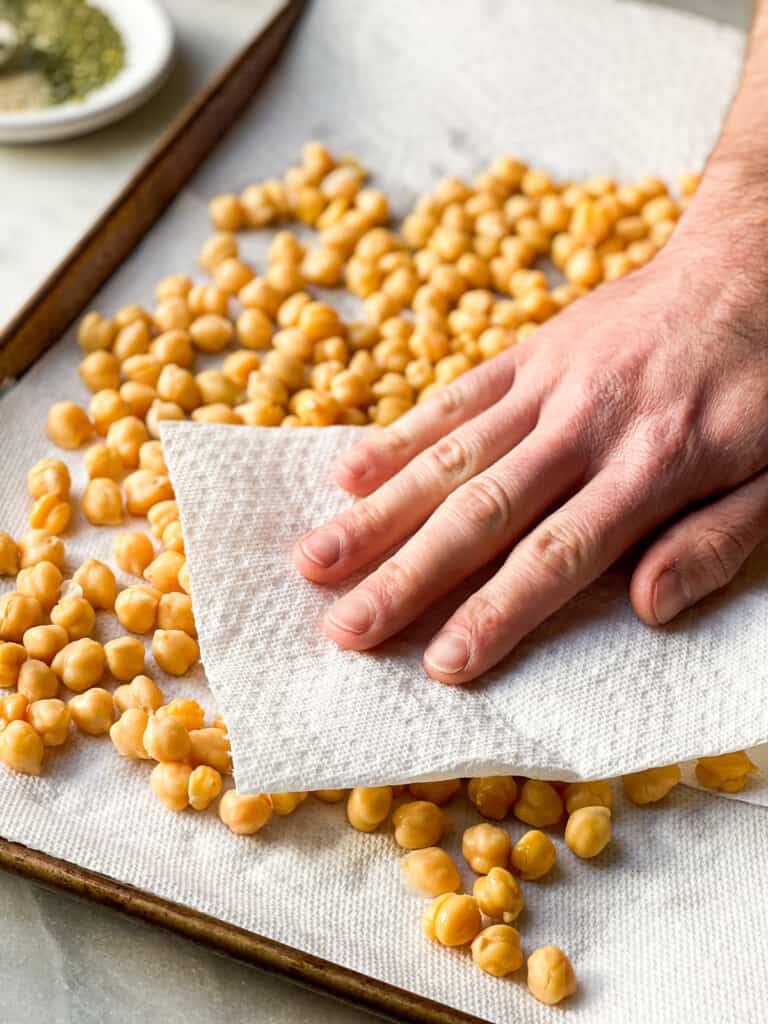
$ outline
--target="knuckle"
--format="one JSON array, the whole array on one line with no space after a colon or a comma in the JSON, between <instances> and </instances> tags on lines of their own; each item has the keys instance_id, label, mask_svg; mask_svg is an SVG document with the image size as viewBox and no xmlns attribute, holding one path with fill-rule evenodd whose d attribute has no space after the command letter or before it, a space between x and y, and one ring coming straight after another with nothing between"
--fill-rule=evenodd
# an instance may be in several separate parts
<instances>
[{"instance_id":1,"label":"knuckle","mask_svg":"<svg viewBox=\"0 0 768 1024\"><path fill-rule=\"evenodd\" d=\"M363 544L370 538L379 534L386 526L385 517L379 509L374 499L364 498L357 502L342 515L336 522L350 542L358 545Z\"/></svg>"},{"instance_id":2,"label":"knuckle","mask_svg":"<svg viewBox=\"0 0 768 1024\"><path fill-rule=\"evenodd\" d=\"M723 527L710 527L698 537L698 559L715 590L726 585L734 576L749 555L750 549L746 542L736 531Z\"/></svg>"},{"instance_id":3,"label":"knuckle","mask_svg":"<svg viewBox=\"0 0 768 1024\"><path fill-rule=\"evenodd\" d=\"M591 548L587 536L583 531L568 524L559 524L554 522L540 528L531 535L529 542L529 552L534 562L534 569L543 569L564 582L571 583L580 578L589 570Z\"/></svg>"},{"instance_id":4,"label":"knuckle","mask_svg":"<svg viewBox=\"0 0 768 1024\"><path fill-rule=\"evenodd\" d=\"M407 450L412 442L411 433L401 421L397 421L384 429L378 432L375 442L370 442L370 450L378 456L390 457L398 455Z\"/></svg>"},{"instance_id":5,"label":"knuckle","mask_svg":"<svg viewBox=\"0 0 768 1024\"><path fill-rule=\"evenodd\" d=\"M461 389L455 385L450 385L438 390L431 399L434 411L443 416L450 417L456 414L462 407L462 402Z\"/></svg>"},{"instance_id":6,"label":"knuckle","mask_svg":"<svg viewBox=\"0 0 768 1024\"><path fill-rule=\"evenodd\" d=\"M425 454L424 459L430 470L430 475L435 475L439 478L444 476L457 477L465 477L471 472L472 456L470 449L466 442L456 435L449 435L438 442Z\"/></svg>"},{"instance_id":7,"label":"knuckle","mask_svg":"<svg viewBox=\"0 0 768 1024\"><path fill-rule=\"evenodd\" d=\"M484 474L475 478L466 484L449 499L454 512L465 522L469 522L473 527L489 528L502 532L508 528L512 519L512 505L510 497L504 487L491 474Z\"/></svg>"},{"instance_id":8,"label":"knuckle","mask_svg":"<svg viewBox=\"0 0 768 1024\"><path fill-rule=\"evenodd\" d=\"M417 581L413 571L401 562L395 559L390 559L382 564L369 578L365 586L379 610L386 613L416 589Z\"/></svg>"},{"instance_id":9,"label":"knuckle","mask_svg":"<svg viewBox=\"0 0 768 1024\"><path fill-rule=\"evenodd\" d=\"M477 593L468 600L462 616L464 625L472 636L472 648L482 650L490 646L505 628L506 624L506 617L501 607L488 596Z\"/></svg>"}]
</instances>

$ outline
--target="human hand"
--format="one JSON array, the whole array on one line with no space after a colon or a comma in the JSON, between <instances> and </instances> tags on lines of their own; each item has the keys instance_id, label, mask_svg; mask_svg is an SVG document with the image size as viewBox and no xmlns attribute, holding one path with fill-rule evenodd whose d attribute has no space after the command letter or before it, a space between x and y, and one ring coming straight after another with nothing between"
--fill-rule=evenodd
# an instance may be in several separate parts
<instances>
[{"instance_id":1,"label":"human hand","mask_svg":"<svg viewBox=\"0 0 768 1024\"><path fill-rule=\"evenodd\" d=\"M647 266L575 303L522 343L462 377L386 429L371 433L335 465L336 481L362 500L297 543L293 560L304 576L318 583L338 583L402 543L402 547L328 611L323 630L342 647L365 651L396 633L457 584L503 552L510 552L502 567L452 615L428 647L423 663L430 676L449 684L476 678L648 533L667 524L636 566L631 585L631 602L643 622L659 625L729 581L768 529L768 297L764 233L756 250L749 229L733 225L719 238L706 217L690 211L666 248Z\"/></svg>"}]
</instances>

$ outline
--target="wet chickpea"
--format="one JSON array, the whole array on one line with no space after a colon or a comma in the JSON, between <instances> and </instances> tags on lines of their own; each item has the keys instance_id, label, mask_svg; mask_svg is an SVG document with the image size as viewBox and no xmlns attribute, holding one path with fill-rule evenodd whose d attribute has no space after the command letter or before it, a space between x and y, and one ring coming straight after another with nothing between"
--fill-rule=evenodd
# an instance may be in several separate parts
<instances>
[{"instance_id":1,"label":"wet chickpea","mask_svg":"<svg viewBox=\"0 0 768 1024\"><path fill-rule=\"evenodd\" d=\"M402 858L400 864L403 879L408 889L417 896L434 898L443 894L454 892L461 887L461 879L457 866L451 857L441 848L435 846L413 851Z\"/></svg>"},{"instance_id":2,"label":"wet chickpea","mask_svg":"<svg viewBox=\"0 0 768 1024\"><path fill-rule=\"evenodd\" d=\"M9 641L0 641L0 688L9 688L17 685L21 669L27 658L27 651L21 643Z\"/></svg>"},{"instance_id":3,"label":"wet chickpea","mask_svg":"<svg viewBox=\"0 0 768 1024\"><path fill-rule=\"evenodd\" d=\"M174 717L183 724L188 731L203 729L205 714L204 709L197 701L186 698L176 698L156 710L160 717L167 715Z\"/></svg>"},{"instance_id":4,"label":"wet chickpea","mask_svg":"<svg viewBox=\"0 0 768 1024\"><path fill-rule=\"evenodd\" d=\"M124 757L134 759L148 759L149 755L144 747L143 737L148 721L147 711L137 707L132 707L123 711L118 720L111 725L109 731L110 738L117 752Z\"/></svg>"},{"instance_id":5,"label":"wet chickpea","mask_svg":"<svg viewBox=\"0 0 768 1024\"><path fill-rule=\"evenodd\" d=\"M158 538L161 538L164 531L168 524L179 519L178 503L173 499L167 499L152 505L148 511L147 516L153 535Z\"/></svg>"},{"instance_id":6,"label":"wet chickpea","mask_svg":"<svg viewBox=\"0 0 768 1024\"><path fill-rule=\"evenodd\" d=\"M97 311L91 311L83 317L78 326L77 339L82 352L90 352L109 349L114 339L116 331L116 326L113 321L103 318Z\"/></svg>"},{"instance_id":7,"label":"wet chickpea","mask_svg":"<svg viewBox=\"0 0 768 1024\"><path fill-rule=\"evenodd\" d=\"M52 669L64 685L73 692L80 693L99 683L106 669L106 658L103 647L93 639L83 638L70 642L53 658Z\"/></svg>"},{"instance_id":8,"label":"wet chickpea","mask_svg":"<svg viewBox=\"0 0 768 1024\"><path fill-rule=\"evenodd\" d=\"M348 821L357 831L373 832L382 824L389 814L392 803L392 791L390 786L378 786L380 787L354 788L350 793L346 808Z\"/></svg>"},{"instance_id":9,"label":"wet chickpea","mask_svg":"<svg viewBox=\"0 0 768 1024\"><path fill-rule=\"evenodd\" d=\"M275 318L281 305L286 298L286 294L278 289L264 278L257 277L247 284L238 294L238 299L243 307L259 309L271 319Z\"/></svg>"},{"instance_id":10,"label":"wet chickpea","mask_svg":"<svg viewBox=\"0 0 768 1024\"><path fill-rule=\"evenodd\" d=\"M548 873L555 864L556 856L556 850L550 838L544 833L539 830L531 830L523 835L514 845L510 853L510 864L513 870L524 880L538 880Z\"/></svg>"},{"instance_id":11,"label":"wet chickpea","mask_svg":"<svg viewBox=\"0 0 768 1024\"><path fill-rule=\"evenodd\" d=\"M305 389L293 395L290 406L302 426L326 426L336 422L339 414L339 406L335 398L331 394Z\"/></svg>"},{"instance_id":12,"label":"wet chickpea","mask_svg":"<svg viewBox=\"0 0 768 1024\"><path fill-rule=\"evenodd\" d=\"M579 858L588 859L595 857L603 850L610 840L611 836L611 812L608 807L602 805L580 807L569 816L565 831L565 843Z\"/></svg>"},{"instance_id":13,"label":"wet chickpea","mask_svg":"<svg viewBox=\"0 0 768 1024\"><path fill-rule=\"evenodd\" d=\"M152 641L152 653L159 666L169 674L178 676L184 675L199 658L199 650L196 640L183 631L174 629L170 630L156 629Z\"/></svg>"},{"instance_id":14,"label":"wet chickpea","mask_svg":"<svg viewBox=\"0 0 768 1024\"><path fill-rule=\"evenodd\" d=\"M518 799L513 808L514 815L521 821L538 828L557 824L563 816L563 802L558 792L550 783L531 779L524 783Z\"/></svg>"},{"instance_id":15,"label":"wet chickpea","mask_svg":"<svg viewBox=\"0 0 768 1024\"><path fill-rule=\"evenodd\" d=\"M345 370L336 375L331 381L330 392L332 396L341 408L346 408L363 405L370 401L371 396L370 385L363 377L350 370Z\"/></svg>"},{"instance_id":16,"label":"wet chickpea","mask_svg":"<svg viewBox=\"0 0 768 1024\"><path fill-rule=\"evenodd\" d=\"M19 568L19 550L14 540L8 533L0 531L0 576L15 576Z\"/></svg>"},{"instance_id":17,"label":"wet chickpea","mask_svg":"<svg viewBox=\"0 0 768 1024\"><path fill-rule=\"evenodd\" d=\"M451 800L461 788L461 782L458 778L434 782L414 783L408 784L408 792L417 800L427 801L441 806Z\"/></svg>"},{"instance_id":18,"label":"wet chickpea","mask_svg":"<svg viewBox=\"0 0 768 1024\"><path fill-rule=\"evenodd\" d=\"M65 449L77 449L91 436L93 428L86 412L74 402L64 401L55 404L49 409L47 421L47 434L52 442Z\"/></svg>"},{"instance_id":19,"label":"wet chickpea","mask_svg":"<svg viewBox=\"0 0 768 1024\"><path fill-rule=\"evenodd\" d=\"M253 835L266 825L272 814L272 805L268 794L257 794L251 795L239 794L234 790L228 790L222 795L218 808L219 817L226 826L234 833L240 835Z\"/></svg>"},{"instance_id":20,"label":"wet chickpea","mask_svg":"<svg viewBox=\"0 0 768 1024\"><path fill-rule=\"evenodd\" d=\"M287 404L289 396L288 389L282 381L261 371L249 375L247 387L247 397L251 400L264 400L274 404L281 405Z\"/></svg>"},{"instance_id":21,"label":"wet chickpea","mask_svg":"<svg viewBox=\"0 0 768 1024\"><path fill-rule=\"evenodd\" d=\"M122 636L109 641L104 646L108 669L115 678L121 681L128 681L143 673L145 652L143 643L135 637Z\"/></svg>"},{"instance_id":22,"label":"wet chickpea","mask_svg":"<svg viewBox=\"0 0 768 1024\"><path fill-rule=\"evenodd\" d=\"M210 370L201 371L196 375L195 380L204 405L216 404L235 405L241 396L241 390L233 380L220 370Z\"/></svg>"},{"instance_id":23,"label":"wet chickpea","mask_svg":"<svg viewBox=\"0 0 768 1024\"><path fill-rule=\"evenodd\" d=\"M675 764L623 775L623 785L625 794L632 803L640 805L657 802L665 797L675 785L679 783L681 778L679 765Z\"/></svg>"},{"instance_id":24,"label":"wet chickpea","mask_svg":"<svg viewBox=\"0 0 768 1024\"><path fill-rule=\"evenodd\" d=\"M547 946L535 950L527 960L527 983L529 991L539 1001L547 1005L555 1005L576 992L577 983L572 964L564 952L556 946Z\"/></svg>"},{"instance_id":25,"label":"wet chickpea","mask_svg":"<svg viewBox=\"0 0 768 1024\"><path fill-rule=\"evenodd\" d=\"M465 830L462 839L462 853L469 866L476 872L480 874L487 874L493 866L505 866L509 856L511 841L507 832L501 828L487 823L481 823Z\"/></svg>"},{"instance_id":26,"label":"wet chickpea","mask_svg":"<svg viewBox=\"0 0 768 1024\"><path fill-rule=\"evenodd\" d=\"M563 792L566 812L570 815L580 808L590 806L603 806L611 809L612 803L612 789L608 782L600 780L588 782L580 782L569 784Z\"/></svg>"},{"instance_id":27,"label":"wet chickpea","mask_svg":"<svg viewBox=\"0 0 768 1024\"><path fill-rule=\"evenodd\" d=\"M57 601L62 581L62 575L60 569L56 564L46 560L41 560L19 572L16 582L17 592L27 597L36 599L40 604L43 610L49 611Z\"/></svg>"},{"instance_id":28,"label":"wet chickpea","mask_svg":"<svg viewBox=\"0 0 768 1024\"><path fill-rule=\"evenodd\" d=\"M189 800L188 792L191 769L188 765L178 762L168 761L156 764L150 775L150 784L153 794L169 809L175 811L182 811L188 806Z\"/></svg>"},{"instance_id":29,"label":"wet chickpea","mask_svg":"<svg viewBox=\"0 0 768 1024\"><path fill-rule=\"evenodd\" d=\"M141 418L145 417L156 397L156 393L153 387L133 381L126 381L120 386L120 397L125 403L129 414Z\"/></svg>"},{"instance_id":30,"label":"wet chickpea","mask_svg":"<svg viewBox=\"0 0 768 1024\"><path fill-rule=\"evenodd\" d=\"M194 361L194 354L187 330L171 329L159 334L150 344L150 354L161 367L171 364L188 369Z\"/></svg>"},{"instance_id":31,"label":"wet chickpea","mask_svg":"<svg viewBox=\"0 0 768 1024\"><path fill-rule=\"evenodd\" d=\"M56 697L59 690L59 680L49 665L42 661L30 658L21 664L18 674L17 687L19 694L23 695L30 704L37 701Z\"/></svg>"},{"instance_id":32,"label":"wet chickpea","mask_svg":"<svg viewBox=\"0 0 768 1024\"><path fill-rule=\"evenodd\" d=\"M93 687L69 700L68 707L72 720L80 731L93 736L103 735L109 732L114 720L114 708L111 694L105 689L98 687Z\"/></svg>"},{"instance_id":33,"label":"wet chickpea","mask_svg":"<svg viewBox=\"0 0 768 1024\"><path fill-rule=\"evenodd\" d=\"M0 640L19 643L28 629L42 624L44 616L42 604L34 597L14 591L0 595Z\"/></svg>"},{"instance_id":34,"label":"wet chickpea","mask_svg":"<svg viewBox=\"0 0 768 1024\"><path fill-rule=\"evenodd\" d=\"M426 801L416 801L401 805L394 811L393 820L395 840L402 848L412 850L434 846L442 839L447 827L447 821L444 814L437 805Z\"/></svg>"},{"instance_id":35,"label":"wet chickpea","mask_svg":"<svg viewBox=\"0 0 768 1024\"><path fill-rule=\"evenodd\" d=\"M44 752L44 746L43 741L29 722L18 719L9 722L0 734L0 761L14 771L26 774L37 775L41 774Z\"/></svg>"},{"instance_id":36,"label":"wet chickpea","mask_svg":"<svg viewBox=\"0 0 768 1024\"><path fill-rule=\"evenodd\" d=\"M100 443L89 448L85 453L84 462L89 479L94 479L100 477L117 480L122 476L124 469L124 464L120 455L106 443Z\"/></svg>"},{"instance_id":37,"label":"wet chickpea","mask_svg":"<svg viewBox=\"0 0 768 1024\"><path fill-rule=\"evenodd\" d=\"M505 977L520 969L524 960L520 945L520 933L508 924L496 924L485 928L476 936L471 945L472 958L476 965L485 972L495 977Z\"/></svg>"},{"instance_id":38,"label":"wet chickpea","mask_svg":"<svg viewBox=\"0 0 768 1024\"><path fill-rule=\"evenodd\" d=\"M31 627L23 633L22 642L28 657L49 664L58 652L66 646L70 638L66 630L58 625L51 624Z\"/></svg>"},{"instance_id":39,"label":"wet chickpea","mask_svg":"<svg viewBox=\"0 0 768 1024\"><path fill-rule=\"evenodd\" d=\"M326 338L337 336L341 333L341 326L337 312L334 308L324 303L312 301L303 307L299 316L298 327L312 342L320 341Z\"/></svg>"},{"instance_id":40,"label":"wet chickpea","mask_svg":"<svg viewBox=\"0 0 768 1024\"><path fill-rule=\"evenodd\" d=\"M103 389L118 389L120 384L120 361L110 352L101 349L89 353L81 362L78 368L78 374L85 385L91 392L97 392Z\"/></svg>"},{"instance_id":41,"label":"wet chickpea","mask_svg":"<svg viewBox=\"0 0 768 1024\"><path fill-rule=\"evenodd\" d=\"M168 477L164 474L155 474L147 470L138 469L124 479L123 486L126 497L126 506L129 513L135 516L145 515L151 507L159 502L171 499L174 494Z\"/></svg>"},{"instance_id":42,"label":"wet chickpea","mask_svg":"<svg viewBox=\"0 0 768 1024\"><path fill-rule=\"evenodd\" d=\"M114 606L116 593L116 583L114 574L108 566L95 559L88 559L76 571L73 576L74 582L80 586L84 598L96 609L112 610Z\"/></svg>"},{"instance_id":43,"label":"wet chickpea","mask_svg":"<svg viewBox=\"0 0 768 1024\"><path fill-rule=\"evenodd\" d=\"M449 947L455 947L470 944L480 931L482 926L480 911L476 900L472 896L446 893L434 898L422 915L422 930L427 937Z\"/></svg>"},{"instance_id":44,"label":"wet chickpea","mask_svg":"<svg viewBox=\"0 0 768 1024\"><path fill-rule=\"evenodd\" d=\"M515 877L504 867L494 865L489 872L476 880L473 887L473 894L482 912L493 919L502 920L508 924L515 920L522 911L525 905L523 894Z\"/></svg>"},{"instance_id":45,"label":"wet chickpea","mask_svg":"<svg viewBox=\"0 0 768 1024\"><path fill-rule=\"evenodd\" d=\"M236 407L236 412L244 423L250 426L279 426L285 415L284 407L266 399L255 399Z\"/></svg>"},{"instance_id":46,"label":"wet chickpea","mask_svg":"<svg viewBox=\"0 0 768 1024\"><path fill-rule=\"evenodd\" d=\"M305 280L301 268L291 263L275 263L270 266L264 276L265 283L272 287L280 297L280 302L290 295L300 291L304 288Z\"/></svg>"},{"instance_id":47,"label":"wet chickpea","mask_svg":"<svg viewBox=\"0 0 768 1024\"><path fill-rule=\"evenodd\" d=\"M745 786L749 775L757 771L757 767L743 750L720 755L700 758L697 762L695 769L696 780L706 788L728 793L740 792Z\"/></svg>"},{"instance_id":48,"label":"wet chickpea","mask_svg":"<svg viewBox=\"0 0 768 1024\"><path fill-rule=\"evenodd\" d=\"M117 709L121 714L131 708L138 708L149 714L159 709L163 704L164 698L161 690L149 676L139 675L128 684L124 684L116 688L113 695L114 702Z\"/></svg>"},{"instance_id":49,"label":"wet chickpea","mask_svg":"<svg viewBox=\"0 0 768 1024\"><path fill-rule=\"evenodd\" d=\"M90 480L82 496L82 509L87 519L94 525L117 525L124 521L123 499L119 486L114 480L106 477L98 477Z\"/></svg>"},{"instance_id":50,"label":"wet chickpea","mask_svg":"<svg viewBox=\"0 0 768 1024\"><path fill-rule=\"evenodd\" d=\"M182 530L180 522L177 520L168 524L163 533L161 540L164 549L178 552L184 555L184 542Z\"/></svg>"},{"instance_id":51,"label":"wet chickpea","mask_svg":"<svg viewBox=\"0 0 768 1024\"><path fill-rule=\"evenodd\" d=\"M496 776L477 779L471 779L468 784L467 793L469 799L483 816L497 820L502 820L508 815L517 795L517 787L514 780L511 776Z\"/></svg>"},{"instance_id":52,"label":"wet chickpea","mask_svg":"<svg viewBox=\"0 0 768 1024\"><path fill-rule=\"evenodd\" d=\"M191 594L191 588L188 565L185 561L178 574L179 583L183 591L189 595Z\"/></svg>"},{"instance_id":53,"label":"wet chickpea","mask_svg":"<svg viewBox=\"0 0 768 1024\"><path fill-rule=\"evenodd\" d=\"M139 586L131 586L122 591L117 595L114 606L116 616L123 627L133 633L142 634L149 632L154 626L160 595L154 588Z\"/></svg>"},{"instance_id":54,"label":"wet chickpea","mask_svg":"<svg viewBox=\"0 0 768 1024\"><path fill-rule=\"evenodd\" d=\"M222 781L221 774L213 768L207 765L199 765L191 771L188 781L188 798L190 806L194 809L201 811L206 809L220 793L222 788Z\"/></svg>"}]
</instances>

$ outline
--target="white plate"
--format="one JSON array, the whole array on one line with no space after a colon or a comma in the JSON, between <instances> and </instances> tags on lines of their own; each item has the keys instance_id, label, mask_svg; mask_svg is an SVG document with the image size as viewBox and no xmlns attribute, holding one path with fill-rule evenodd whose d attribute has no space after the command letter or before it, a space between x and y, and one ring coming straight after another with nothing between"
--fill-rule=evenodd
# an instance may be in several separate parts
<instances>
[{"instance_id":1,"label":"white plate","mask_svg":"<svg viewBox=\"0 0 768 1024\"><path fill-rule=\"evenodd\" d=\"M164 9L154 0L89 0L93 5L104 11L121 34L125 49L125 66L110 82L88 94L84 99L17 113L0 113L0 143L25 143L67 138L85 134L123 117L141 104L160 87L170 68L173 55L174 36L172 23Z\"/></svg>"}]
</instances>

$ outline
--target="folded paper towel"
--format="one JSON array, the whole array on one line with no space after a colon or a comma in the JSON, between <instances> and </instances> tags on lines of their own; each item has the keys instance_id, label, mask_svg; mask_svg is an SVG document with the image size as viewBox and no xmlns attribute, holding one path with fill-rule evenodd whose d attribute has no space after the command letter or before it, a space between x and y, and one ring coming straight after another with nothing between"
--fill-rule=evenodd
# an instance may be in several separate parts
<instances>
[{"instance_id":1,"label":"folded paper towel","mask_svg":"<svg viewBox=\"0 0 768 1024\"><path fill-rule=\"evenodd\" d=\"M768 635L768 557L759 552L729 588L663 630L639 623L628 601L625 575L618 570L607 574L527 639L505 662L471 686L448 688L426 677L421 661L425 643L458 599L443 602L411 628L371 653L344 652L319 632L322 614L344 589L311 585L291 567L290 550L296 539L352 502L330 479L331 463L365 428L279 429L164 423L163 442L181 513L205 670L230 731L238 787L244 790L286 791L513 772L556 779L601 777L754 745L768 740L768 676L764 656Z\"/></svg>"}]
</instances>

